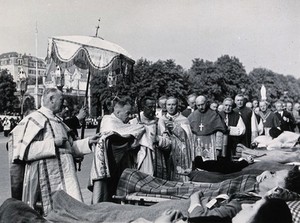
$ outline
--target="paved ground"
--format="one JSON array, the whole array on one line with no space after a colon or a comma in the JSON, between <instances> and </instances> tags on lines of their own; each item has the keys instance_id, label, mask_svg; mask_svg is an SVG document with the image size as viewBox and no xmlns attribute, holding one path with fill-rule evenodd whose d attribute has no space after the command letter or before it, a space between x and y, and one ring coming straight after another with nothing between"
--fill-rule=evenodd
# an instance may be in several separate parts
<instances>
[{"instance_id":1,"label":"paved ground","mask_svg":"<svg viewBox=\"0 0 300 223\"><path fill-rule=\"evenodd\" d=\"M10 184L8 168L8 154L6 148L6 143L8 138L4 137L3 132L1 132L0 135L0 171L1 169L0 178L0 205L8 198L10 197ZM91 198L91 192L87 190L87 185L88 181L90 168L92 159L92 155L86 155L82 163L82 170L78 173L78 177L80 185L81 186L84 199L85 203L90 204ZM92 135L95 133L95 129L86 129L85 133L85 137Z\"/></svg>"}]
</instances>

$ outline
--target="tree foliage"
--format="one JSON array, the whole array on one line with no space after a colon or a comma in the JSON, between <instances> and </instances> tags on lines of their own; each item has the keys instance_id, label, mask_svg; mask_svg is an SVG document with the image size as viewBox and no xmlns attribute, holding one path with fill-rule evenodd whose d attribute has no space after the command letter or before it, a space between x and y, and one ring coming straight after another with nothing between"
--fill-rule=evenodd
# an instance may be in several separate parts
<instances>
[{"instance_id":1,"label":"tree foliage","mask_svg":"<svg viewBox=\"0 0 300 223\"><path fill-rule=\"evenodd\" d=\"M221 101L226 97L234 97L240 90L240 89L248 86L248 80L246 72L241 62L236 58L225 55L218 58L216 62L207 61L197 58L192 61L192 66L189 72L189 79L192 84L194 91L199 95L205 95L212 100Z\"/></svg>"},{"instance_id":2,"label":"tree foliage","mask_svg":"<svg viewBox=\"0 0 300 223\"><path fill-rule=\"evenodd\" d=\"M188 92L189 84L187 81L185 71L181 66L176 64L174 60L165 60L167 61L158 60L157 62L153 63L144 59L140 59L136 62L134 76L135 94L136 98L141 98L144 96L151 96L158 99L161 95L174 96L178 98L181 104L185 104L185 98Z\"/></svg>"},{"instance_id":3,"label":"tree foliage","mask_svg":"<svg viewBox=\"0 0 300 223\"><path fill-rule=\"evenodd\" d=\"M13 94L17 91L16 87L16 83L13 80L13 78L11 74L9 74L7 70L1 70L0 73L0 96L1 94L0 101L0 112L1 114L10 112L14 111L14 108L17 103L18 105L18 98Z\"/></svg>"},{"instance_id":4,"label":"tree foliage","mask_svg":"<svg viewBox=\"0 0 300 223\"><path fill-rule=\"evenodd\" d=\"M104 101L113 97L125 95L131 96L137 102L144 96L152 96L157 99L163 95L178 97L182 105L186 105L185 99L188 94L195 93L198 95L204 95L211 100L221 102L227 97L233 97L237 94L242 92L247 95L249 100L260 99L260 90L263 83L267 90L267 96L269 101L273 102L279 99L299 101L300 89L300 81L291 75L285 76L264 68L254 68L248 75L243 65L238 58L227 55L222 55L215 61L210 61L197 58L193 59L191 68L186 71L172 59L164 60L160 60L153 62L143 58L136 61L133 72L131 81L130 83L118 78L117 86L111 88L107 86L106 74L94 77L91 84L95 89L92 97L96 98L93 103L98 105ZM285 93L288 92L288 97Z\"/></svg>"}]
</instances>

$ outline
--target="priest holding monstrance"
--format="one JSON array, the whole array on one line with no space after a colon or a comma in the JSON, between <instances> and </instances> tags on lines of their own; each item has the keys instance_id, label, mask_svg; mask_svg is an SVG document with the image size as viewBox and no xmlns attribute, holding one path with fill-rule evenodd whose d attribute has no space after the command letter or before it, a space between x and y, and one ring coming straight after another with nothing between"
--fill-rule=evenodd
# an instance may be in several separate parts
<instances>
[{"instance_id":1,"label":"priest holding monstrance","mask_svg":"<svg viewBox=\"0 0 300 223\"><path fill-rule=\"evenodd\" d=\"M190 123L191 129L194 135L194 141L195 139L194 148L194 157L198 156L202 156L203 160L215 159L219 156L223 156L223 150L224 146L223 139L224 134L227 130L226 124L221 117L217 112L210 109L207 104L207 100L205 96L200 95L196 99L196 103L197 109L187 117Z\"/></svg>"}]
</instances>

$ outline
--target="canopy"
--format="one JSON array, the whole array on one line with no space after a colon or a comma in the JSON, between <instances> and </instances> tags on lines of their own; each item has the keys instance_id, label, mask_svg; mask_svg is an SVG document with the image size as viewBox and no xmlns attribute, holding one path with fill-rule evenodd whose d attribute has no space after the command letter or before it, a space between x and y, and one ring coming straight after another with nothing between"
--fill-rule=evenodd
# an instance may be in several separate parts
<instances>
[{"instance_id":1,"label":"canopy","mask_svg":"<svg viewBox=\"0 0 300 223\"><path fill-rule=\"evenodd\" d=\"M107 68L113 61L115 59L119 57L123 58L130 63L133 64L134 62L131 55L124 49L116 44L105 40L99 37L83 36L58 36L49 38L48 46L47 61L51 58L55 61L56 64L67 63L68 68L74 64L80 67L92 68L100 70Z\"/></svg>"},{"instance_id":2,"label":"canopy","mask_svg":"<svg viewBox=\"0 0 300 223\"><path fill-rule=\"evenodd\" d=\"M87 71L87 74L85 99L90 98L89 103L93 100L93 92L100 88L94 78L102 77L106 77L107 79L108 86L114 86L113 84L120 80L125 80L130 82L133 70L133 66L135 62L127 51L118 45L111 42L107 41L100 37L82 36L57 36L48 38L48 48L46 60L48 66L46 72L45 83L48 85L64 86L65 72L69 75L71 79L75 79L74 74L70 73L74 66Z\"/></svg>"}]
</instances>

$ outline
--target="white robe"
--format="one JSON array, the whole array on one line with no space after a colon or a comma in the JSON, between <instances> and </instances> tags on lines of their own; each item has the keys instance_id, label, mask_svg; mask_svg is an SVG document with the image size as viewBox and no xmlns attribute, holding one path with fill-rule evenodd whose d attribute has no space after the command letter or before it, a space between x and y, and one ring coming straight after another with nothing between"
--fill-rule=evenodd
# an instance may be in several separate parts
<instances>
[{"instance_id":1,"label":"white robe","mask_svg":"<svg viewBox=\"0 0 300 223\"><path fill-rule=\"evenodd\" d=\"M63 190L71 196L79 201L83 201L76 173L73 157L80 156L91 152L88 142L88 138L74 141L68 134L69 128L63 123L61 119L54 115L50 109L44 107L25 117L11 133L12 137L11 143L12 155L11 161L21 160L26 162L23 189L23 196L22 200L30 206L34 208L37 198L38 193L41 192L42 203L45 216L52 208L52 196L54 191ZM57 148L54 143L54 139L62 136L66 137L68 140L62 148Z\"/></svg>"}]
</instances>

